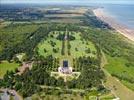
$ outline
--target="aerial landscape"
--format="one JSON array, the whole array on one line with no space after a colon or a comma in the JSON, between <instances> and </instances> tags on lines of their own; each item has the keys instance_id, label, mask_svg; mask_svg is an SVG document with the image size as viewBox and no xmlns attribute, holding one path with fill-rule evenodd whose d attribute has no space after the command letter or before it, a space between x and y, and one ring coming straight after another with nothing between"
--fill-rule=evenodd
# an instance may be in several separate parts
<instances>
[{"instance_id":1,"label":"aerial landscape","mask_svg":"<svg viewBox=\"0 0 134 100\"><path fill-rule=\"evenodd\" d=\"M130 0L93 0L87 0L83 1L79 0L13 0L1 0L0 3L0 100L134 100L134 22L132 9L134 9L134 2Z\"/></svg>"}]
</instances>

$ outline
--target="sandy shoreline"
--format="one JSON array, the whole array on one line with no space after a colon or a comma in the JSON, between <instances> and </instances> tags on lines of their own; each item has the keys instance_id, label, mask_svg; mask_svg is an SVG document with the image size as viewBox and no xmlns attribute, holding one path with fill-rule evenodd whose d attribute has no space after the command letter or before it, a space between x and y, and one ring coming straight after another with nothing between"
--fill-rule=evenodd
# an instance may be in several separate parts
<instances>
[{"instance_id":1,"label":"sandy shoreline","mask_svg":"<svg viewBox=\"0 0 134 100\"><path fill-rule=\"evenodd\" d=\"M134 30L130 29L129 30L126 26L122 25L119 23L113 18L109 16L104 12L102 8L97 8L99 9L94 9L93 11L95 15L103 21L107 23L118 32L120 33L129 39L133 41L134 41Z\"/></svg>"}]
</instances>

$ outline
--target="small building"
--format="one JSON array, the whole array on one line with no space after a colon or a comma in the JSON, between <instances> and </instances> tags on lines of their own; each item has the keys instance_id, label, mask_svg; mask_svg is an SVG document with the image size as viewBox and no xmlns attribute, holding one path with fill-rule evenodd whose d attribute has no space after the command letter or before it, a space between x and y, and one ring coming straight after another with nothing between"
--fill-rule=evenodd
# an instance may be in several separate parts
<instances>
[{"instance_id":1,"label":"small building","mask_svg":"<svg viewBox=\"0 0 134 100\"><path fill-rule=\"evenodd\" d=\"M63 67L66 68L68 67L68 62L69 61L65 60L63 62Z\"/></svg>"},{"instance_id":2,"label":"small building","mask_svg":"<svg viewBox=\"0 0 134 100\"><path fill-rule=\"evenodd\" d=\"M68 61L69 60L63 60L63 66L59 67L58 70L60 72L64 74L71 74L72 72L72 67L69 66Z\"/></svg>"}]
</instances>

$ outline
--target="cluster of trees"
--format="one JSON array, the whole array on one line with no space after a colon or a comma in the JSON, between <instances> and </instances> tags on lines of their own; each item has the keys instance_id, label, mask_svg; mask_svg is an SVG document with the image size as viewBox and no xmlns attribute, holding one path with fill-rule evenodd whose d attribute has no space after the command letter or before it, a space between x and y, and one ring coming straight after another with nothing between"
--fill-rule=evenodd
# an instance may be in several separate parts
<instances>
[{"instance_id":1,"label":"cluster of trees","mask_svg":"<svg viewBox=\"0 0 134 100\"><path fill-rule=\"evenodd\" d=\"M79 78L78 79L78 80L69 81L68 84L67 82L69 88L74 88L85 89L89 89L93 87L100 88L102 85L102 79L104 79L104 74L102 70L100 69L98 60L90 57L80 57L78 60L79 63L78 63L81 68L81 74Z\"/></svg>"},{"instance_id":2,"label":"cluster of trees","mask_svg":"<svg viewBox=\"0 0 134 100\"><path fill-rule=\"evenodd\" d=\"M45 65L45 69L48 71L58 71L59 63L59 58L55 58L51 55L50 55L45 58L43 57L45 56L41 56L37 55L35 57L37 58L34 58L35 61L34 65L41 66ZM39 62L39 63L38 64L38 62Z\"/></svg>"},{"instance_id":3,"label":"cluster of trees","mask_svg":"<svg viewBox=\"0 0 134 100\"><path fill-rule=\"evenodd\" d=\"M43 59L42 57L38 57L36 58L36 62L34 62L33 66L34 67L30 70L27 69L22 75L17 75L13 72L7 72L3 80L0 80L0 87L2 87L14 89L18 91L25 97L30 96L35 93L41 91L42 91L40 85L51 86L64 88L66 87L70 88L87 89L91 89L92 87L96 87L98 90L101 86L101 82L104 77L104 75L99 66L98 65L98 60L97 60L93 58L88 57L84 57L77 59L79 60L79 64L82 69L80 77L76 80L70 81L69 80L66 84L62 78L56 79L55 78L50 76L50 71L48 70L48 66L51 67L53 63L53 59L55 59L51 56L46 57L48 58Z\"/></svg>"},{"instance_id":4,"label":"cluster of trees","mask_svg":"<svg viewBox=\"0 0 134 100\"><path fill-rule=\"evenodd\" d=\"M55 38L58 40L63 41L65 36L65 32L64 34L59 33L59 35Z\"/></svg>"},{"instance_id":5,"label":"cluster of trees","mask_svg":"<svg viewBox=\"0 0 134 100\"><path fill-rule=\"evenodd\" d=\"M65 39L65 33L67 35L67 47L68 51L67 51L69 56L70 55L71 55L70 49L71 49L70 41L76 40L75 39L75 37L68 33L70 32L67 32L67 34L64 32L64 34L59 33L59 35L57 37L58 40L62 41L62 47L61 54L64 55L65 42L64 37Z\"/></svg>"},{"instance_id":6,"label":"cluster of trees","mask_svg":"<svg viewBox=\"0 0 134 100\"><path fill-rule=\"evenodd\" d=\"M56 43L51 40L50 40L49 44L50 43L52 47L55 47Z\"/></svg>"},{"instance_id":7,"label":"cluster of trees","mask_svg":"<svg viewBox=\"0 0 134 100\"><path fill-rule=\"evenodd\" d=\"M69 41L71 41L75 40L75 37L72 35L68 33L70 32L67 32L67 36Z\"/></svg>"},{"instance_id":8,"label":"cluster of trees","mask_svg":"<svg viewBox=\"0 0 134 100\"><path fill-rule=\"evenodd\" d=\"M32 80L30 74L31 76L31 72L27 70L24 74L20 76L21 75L15 75L15 73L11 71L12 72L7 72L5 75L3 80L0 80L0 87L8 88L17 90L17 91L21 92L24 97L27 96L29 96L34 93L39 91L41 88L36 85L34 80Z\"/></svg>"},{"instance_id":9,"label":"cluster of trees","mask_svg":"<svg viewBox=\"0 0 134 100\"><path fill-rule=\"evenodd\" d=\"M53 48L53 52L56 53L59 51L59 48Z\"/></svg>"},{"instance_id":10,"label":"cluster of trees","mask_svg":"<svg viewBox=\"0 0 134 100\"><path fill-rule=\"evenodd\" d=\"M61 55L64 55L65 53L65 40L63 40L62 43Z\"/></svg>"},{"instance_id":11,"label":"cluster of trees","mask_svg":"<svg viewBox=\"0 0 134 100\"><path fill-rule=\"evenodd\" d=\"M87 53L91 53L91 52L90 48L89 48L84 51Z\"/></svg>"},{"instance_id":12,"label":"cluster of trees","mask_svg":"<svg viewBox=\"0 0 134 100\"><path fill-rule=\"evenodd\" d=\"M6 33L6 35L3 34L4 36L2 36L3 38L4 37L6 41L2 41L4 40L1 38L0 40L2 44L0 45L3 46L3 50L0 51L0 60L5 60L5 59L9 61L12 59L15 54L25 52L29 59L31 59L33 55L34 52L33 51L34 49L41 40L45 38L48 34L50 30L47 30L49 29L45 26L43 27L36 28L38 29L33 32L29 33L23 33L22 31L22 34L16 34L18 33L14 34ZM8 26L10 27L17 27L16 25L14 26ZM1 35L2 35L2 33L0 34ZM9 28L11 29L13 28ZM8 27L7 28L8 30ZM5 45L6 44L8 45Z\"/></svg>"},{"instance_id":13,"label":"cluster of trees","mask_svg":"<svg viewBox=\"0 0 134 100\"><path fill-rule=\"evenodd\" d=\"M69 56L70 54L71 56L70 48L71 50L71 46L70 41L72 38L69 37L71 37L68 31L67 36L68 40L67 41L67 47L68 51L67 51Z\"/></svg>"},{"instance_id":14,"label":"cluster of trees","mask_svg":"<svg viewBox=\"0 0 134 100\"><path fill-rule=\"evenodd\" d=\"M49 67L53 66L52 63L53 65L53 60L52 56L48 56L47 58L43 59L42 57L38 57L36 58L36 62L34 62L33 66L34 67L30 70L27 69L22 75L16 75L14 72L10 71L12 72L7 72L3 79L4 80L0 80L0 87L2 87L14 89L20 92L24 97L31 96L31 95L40 91L41 91L41 89L39 85L54 86L63 87L65 84L63 79L61 78L57 80L53 77L50 76L50 72L48 68Z\"/></svg>"}]
</instances>

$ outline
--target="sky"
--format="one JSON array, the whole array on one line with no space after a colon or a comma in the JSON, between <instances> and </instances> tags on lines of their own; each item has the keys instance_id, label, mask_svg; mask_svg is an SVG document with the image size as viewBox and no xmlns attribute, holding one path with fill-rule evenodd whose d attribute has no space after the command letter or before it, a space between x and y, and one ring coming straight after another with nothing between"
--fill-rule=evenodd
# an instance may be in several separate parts
<instances>
[{"instance_id":1,"label":"sky","mask_svg":"<svg viewBox=\"0 0 134 100\"><path fill-rule=\"evenodd\" d=\"M43 4L48 3L60 3L58 4L63 3L61 4L68 3L105 3L120 4L134 4L134 0L0 0L0 3L38 3L42 4L45 3Z\"/></svg>"}]
</instances>

